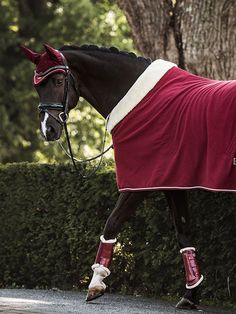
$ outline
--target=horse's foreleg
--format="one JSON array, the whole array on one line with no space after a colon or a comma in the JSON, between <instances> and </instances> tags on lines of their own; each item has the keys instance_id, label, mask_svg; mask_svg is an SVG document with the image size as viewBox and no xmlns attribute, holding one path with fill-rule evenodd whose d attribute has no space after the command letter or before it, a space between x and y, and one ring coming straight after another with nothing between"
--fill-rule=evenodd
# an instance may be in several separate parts
<instances>
[{"instance_id":1,"label":"horse's foreleg","mask_svg":"<svg viewBox=\"0 0 236 314\"><path fill-rule=\"evenodd\" d=\"M203 278L200 272L197 261L195 249L192 244L190 237L190 229L188 208L187 195L186 191L167 191L166 195L173 218L176 231L176 235L181 254L183 259L185 271L186 279L186 291L184 296L177 305L178 308L196 308L197 298L197 289L198 285L202 282Z\"/></svg>"},{"instance_id":2,"label":"horse's foreleg","mask_svg":"<svg viewBox=\"0 0 236 314\"><path fill-rule=\"evenodd\" d=\"M141 192L135 193L129 192L121 193L119 197L115 207L107 221L104 229L103 234L100 238L100 243L96 257L94 265L92 267L93 272L93 276L89 286L88 292L87 296L86 301L90 301L95 299L103 295L105 291L106 287L105 283L103 281L106 277L110 275L109 267L112 259L114 244L115 245L117 236L120 231L123 224L135 211L140 202L142 201L146 193Z\"/></svg>"}]
</instances>

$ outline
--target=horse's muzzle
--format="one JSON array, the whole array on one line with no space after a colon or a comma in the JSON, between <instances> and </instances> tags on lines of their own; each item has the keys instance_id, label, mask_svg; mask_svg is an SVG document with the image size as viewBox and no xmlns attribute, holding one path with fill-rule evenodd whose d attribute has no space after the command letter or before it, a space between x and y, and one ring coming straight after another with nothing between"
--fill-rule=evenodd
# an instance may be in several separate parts
<instances>
[{"instance_id":1,"label":"horse's muzzle","mask_svg":"<svg viewBox=\"0 0 236 314\"><path fill-rule=\"evenodd\" d=\"M56 132L56 130L51 126L49 126L46 131L46 135L45 133L46 136L44 136L47 141L54 141L58 139L59 139L58 132Z\"/></svg>"},{"instance_id":2,"label":"horse's muzzle","mask_svg":"<svg viewBox=\"0 0 236 314\"><path fill-rule=\"evenodd\" d=\"M53 120L54 123L46 124L41 123L41 132L43 136L46 141L54 141L58 140L61 136L62 130L62 126L56 122L56 124Z\"/></svg>"}]
</instances>

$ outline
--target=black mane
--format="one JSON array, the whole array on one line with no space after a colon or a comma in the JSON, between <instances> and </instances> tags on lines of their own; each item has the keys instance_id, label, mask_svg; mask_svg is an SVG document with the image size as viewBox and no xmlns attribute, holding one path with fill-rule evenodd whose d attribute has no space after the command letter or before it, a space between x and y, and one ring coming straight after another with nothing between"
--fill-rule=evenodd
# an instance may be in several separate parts
<instances>
[{"instance_id":1,"label":"black mane","mask_svg":"<svg viewBox=\"0 0 236 314\"><path fill-rule=\"evenodd\" d=\"M127 56L138 59L138 60L146 62L149 64L153 61L149 58L145 58L141 56L138 56L134 53L133 52L121 51L117 48L115 47L105 48L107 47L99 47L95 45L84 45L80 46L72 45L65 45L58 49L61 51L70 50L77 50L94 51L98 51L108 53L121 54L119 55Z\"/></svg>"}]
</instances>

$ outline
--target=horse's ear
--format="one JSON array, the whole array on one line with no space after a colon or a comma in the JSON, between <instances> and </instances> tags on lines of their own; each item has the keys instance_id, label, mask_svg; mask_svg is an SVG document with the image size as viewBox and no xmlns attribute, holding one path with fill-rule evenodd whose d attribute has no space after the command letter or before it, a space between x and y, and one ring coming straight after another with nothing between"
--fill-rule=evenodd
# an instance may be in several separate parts
<instances>
[{"instance_id":1,"label":"horse's ear","mask_svg":"<svg viewBox=\"0 0 236 314\"><path fill-rule=\"evenodd\" d=\"M39 62L39 61L41 54L38 53L24 46L20 46L20 48L28 59L32 62L37 65Z\"/></svg>"},{"instance_id":2,"label":"horse's ear","mask_svg":"<svg viewBox=\"0 0 236 314\"><path fill-rule=\"evenodd\" d=\"M45 49L45 50L49 56L53 59L60 61L61 61L61 56L59 52L57 52L59 51L50 46L46 44L43 44L43 45Z\"/></svg>"}]
</instances>

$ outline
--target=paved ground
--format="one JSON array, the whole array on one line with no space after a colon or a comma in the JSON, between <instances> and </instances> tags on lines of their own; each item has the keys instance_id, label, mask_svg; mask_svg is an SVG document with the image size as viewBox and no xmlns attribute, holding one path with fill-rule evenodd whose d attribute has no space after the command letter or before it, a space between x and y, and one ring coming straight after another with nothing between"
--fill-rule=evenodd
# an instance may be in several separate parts
<instances>
[{"instance_id":1,"label":"paved ground","mask_svg":"<svg viewBox=\"0 0 236 314\"><path fill-rule=\"evenodd\" d=\"M107 294L101 298L89 303L85 303L85 293L77 292L53 291L40 290L8 289L0 289L0 313L13 314L21 314L25 313L40 314L94 314L92 313L101 314L155 314L169 314L173 313L180 314L196 314L196 311L190 311L176 310L173 304L157 300L138 297L122 296L111 294ZM228 311L224 311L217 309L203 308L202 314L203 313L231 314L236 312Z\"/></svg>"}]
</instances>

